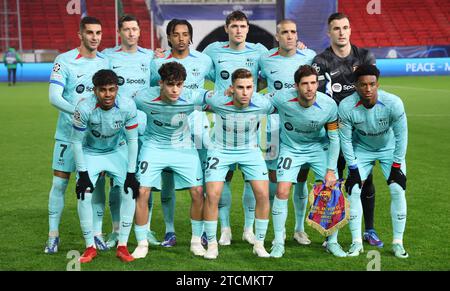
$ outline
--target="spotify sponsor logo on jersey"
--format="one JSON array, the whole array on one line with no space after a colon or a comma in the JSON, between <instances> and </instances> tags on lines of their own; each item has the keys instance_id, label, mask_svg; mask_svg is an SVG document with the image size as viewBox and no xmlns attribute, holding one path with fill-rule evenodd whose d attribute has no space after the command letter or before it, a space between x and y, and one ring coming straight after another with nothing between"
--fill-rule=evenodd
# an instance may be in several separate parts
<instances>
[{"instance_id":1,"label":"spotify sponsor logo on jersey","mask_svg":"<svg viewBox=\"0 0 450 291\"><path fill-rule=\"evenodd\" d=\"M220 72L220 74L221 78L225 80L229 79L230 75L228 71L224 70Z\"/></svg>"},{"instance_id":2,"label":"spotify sponsor logo on jersey","mask_svg":"<svg viewBox=\"0 0 450 291\"><path fill-rule=\"evenodd\" d=\"M84 84L79 84L78 86L77 84L75 91L79 94L83 93L84 91L88 92L92 92L93 91L93 87L89 86L84 86Z\"/></svg>"},{"instance_id":3,"label":"spotify sponsor logo on jersey","mask_svg":"<svg viewBox=\"0 0 450 291\"><path fill-rule=\"evenodd\" d=\"M338 92L346 91L350 91L355 89L355 86L353 84L349 85L342 85L339 83L333 83L331 87L333 92L340 93Z\"/></svg>"},{"instance_id":4,"label":"spotify sponsor logo on jersey","mask_svg":"<svg viewBox=\"0 0 450 291\"><path fill-rule=\"evenodd\" d=\"M142 79L135 79L127 78L126 81L123 77L119 76L118 79L118 85L121 86L125 84L125 83L128 84L132 85L134 84L145 85L146 83L146 81L145 80L141 78Z\"/></svg>"},{"instance_id":5,"label":"spotify sponsor logo on jersey","mask_svg":"<svg viewBox=\"0 0 450 291\"><path fill-rule=\"evenodd\" d=\"M289 89L294 88L294 84L289 83L285 83L283 84L280 80L279 82L278 80L274 82L274 87L276 90L280 90L284 88Z\"/></svg>"}]
</instances>

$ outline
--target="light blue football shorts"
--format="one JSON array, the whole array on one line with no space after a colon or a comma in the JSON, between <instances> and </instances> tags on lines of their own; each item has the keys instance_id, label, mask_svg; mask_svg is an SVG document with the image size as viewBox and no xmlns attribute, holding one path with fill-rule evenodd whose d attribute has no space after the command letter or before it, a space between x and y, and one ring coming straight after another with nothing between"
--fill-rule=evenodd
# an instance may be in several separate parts
<instances>
[{"instance_id":1,"label":"light blue football shorts","mask_svg":"<svg viewBox=\"0 0 450 291\"><path fill-rule=\"evenodd\" d=\"M181 189L190 188L196 186L201 186L203 183L203 176L201 164L197 150L193 148L160 148L149 145L144 145L141 149L138 160L138 167L137 176L142 187L153 187L159 190L161 189L161 174L163 170L169 170L173 171L175 184L175 189Z\"/></svg>"},{"instance_id":2,"label":"light blue football shorts","mask_svg":"<svg viewBox=\"0 0 450 291\"><path fill-rule=\"evenodd\" d=\"M70 173L76 171L76 168L72 144L73 143L59 140L55 140L53 155L53 159L52 166L53 169L58 171Z\"/></svg>"},{"instance_id":3,"label":"light blue football shorts","mask_svg":"<svg viewBox=\"0 0 450 291\"><path fill-rule=\"evenodd\" d=\"M230 166L238 164L240 169L243 173L246 181L259 180L268 180L268 171L260 150L257 148L255 149L234 151L213 149L208 151L207 162L207 166L205 172L205 181L208 182L225 181L226 174L230 170Z\"/></svg>"},{"instance_id":4,"label":"light blue football shorts","mask_svg":"<svg viewBox=\"0 0 450 291\"><path fill-rule=\"evenodd\" d=\"M328 158L328 149L326 148L319 150L307 153L302 153L299 151L293 151L289 148L283 145L280 150L280 154L278 159L277 168L277 182L288 182L297 183L297 178L299 173L301 169L312 168L315 176L315 180L323 180L325 176L327 168Z\"/></svg>"},{"instance_id":5,"label":"light blue football shorts","mask_svg":"<svg viewBox=\"0 0 450 291\"><path fill-rule=\"evenodd\" d=\"M390 174L392 164L393 160L394 149L389 149L377 151L369 151L358 146L354 146L354 153L356 157L357 161L358 169L362 180L366 180L370 174L377 160L379 161L383 174L386 180L387 180ZM402 160L401 164L401 168L402 172L406 175L406 162Z\"/></svg>"}]
</instances>

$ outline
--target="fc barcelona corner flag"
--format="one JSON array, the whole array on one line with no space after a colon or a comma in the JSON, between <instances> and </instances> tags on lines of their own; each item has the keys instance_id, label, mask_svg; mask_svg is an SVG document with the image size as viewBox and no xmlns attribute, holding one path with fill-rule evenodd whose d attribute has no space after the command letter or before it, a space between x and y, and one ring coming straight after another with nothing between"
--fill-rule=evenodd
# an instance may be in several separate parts
<instances>
[{"instance_id":1,"label":"fc barcelona corner flag","mask_svg":"<svg viewBox=\"0 0 450 291\"><path fill-rule=\"evenodd\" d=\"M306 219L307 224L315 229L324 236L329 236L347 224L349 219L349 203L344 194L343 186L344 182L340 179L332 189L325 186L325 183L321 182L316 182L309 194L310 210Z\"/></svg>"}]
</instances>

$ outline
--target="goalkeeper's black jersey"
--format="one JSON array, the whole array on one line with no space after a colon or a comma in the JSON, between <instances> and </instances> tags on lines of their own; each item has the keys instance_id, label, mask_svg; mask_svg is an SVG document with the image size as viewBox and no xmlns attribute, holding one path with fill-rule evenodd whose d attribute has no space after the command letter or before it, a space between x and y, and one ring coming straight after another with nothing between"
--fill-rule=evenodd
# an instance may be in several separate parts
<instances>
[{"instance_id":1,"label":"goalkeeper's black jersey","mask_svg":"<svg viewBox=\"0 0 450 291\"><path fill-rule=\"evenodd\" d=\"M351 52L347 57L343 58L337 56L330 47L314 57L312 65L318 72L319 76L319 86L318 90L329 95L339 104L341 100L355 92L353 73L358 66L362 64L375 64L376 61L374 55L366 49L356 47L355 45L351 45Z\"/></svg>"}]
</instances>

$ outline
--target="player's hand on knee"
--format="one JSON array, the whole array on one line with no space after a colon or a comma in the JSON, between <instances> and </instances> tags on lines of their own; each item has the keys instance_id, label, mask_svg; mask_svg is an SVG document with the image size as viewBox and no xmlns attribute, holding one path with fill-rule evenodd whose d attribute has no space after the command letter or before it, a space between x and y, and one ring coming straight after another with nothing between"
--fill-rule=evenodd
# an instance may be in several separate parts
<instances>
[{"instance_id":1,"label":"player's hand on knee","mask_svg":"<svg viewBox=\"0 0 450 291\"><path fill-rule=\"evenodd\" d=\"M405 174L402 171L400 167L400 164L394 163L393 164L391 167L391 171L387 181L388 186L389 185L394 182L400 185L403 189L404 190L406 190L406 183L407 179Z\"/></svg>"},{"instance_id":2,"label":"player's hand on knee","mask_svg":"<svg viewBox=\"0 0 450 291\"><path fill-rule=\"evenodd\" d=\"M360 189L362 186L362 182L359 171L356 165L353 167L349 168L349 173L347 179L345 183L345 189L348 194L351 195L351 191L357 183Z\"/></svg>"},{"instance_id":3,"label":"player's hand on knee","mask_svg":"<svg viewBox=\"0 0 450 291\"><path fill-rule=\"evenodd\" d=\"M94 187L89 177L89 175L87 171L82 171L78 173L79 175L79 177L76 184L76 189L77 199L79 199L84 200L85 196L85 193L89 187L91 193L92 192L94 191Z\"/></svg>"},{"instance_id":4,"label":"player's hand on knee","mask_svg":"<svg viewBox=\"0 0 450 291\"><path fill-rule=\"evenodd\" d=\"M124 190L127 195L128 193L128 188L132 188L131 189L133 192L133 199L136 199L139 195L139 191L140 183L137 181L135 173L127 173L126 179L124 185Z\"/></svg>"}]
</instances>

